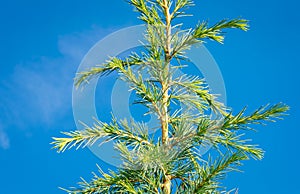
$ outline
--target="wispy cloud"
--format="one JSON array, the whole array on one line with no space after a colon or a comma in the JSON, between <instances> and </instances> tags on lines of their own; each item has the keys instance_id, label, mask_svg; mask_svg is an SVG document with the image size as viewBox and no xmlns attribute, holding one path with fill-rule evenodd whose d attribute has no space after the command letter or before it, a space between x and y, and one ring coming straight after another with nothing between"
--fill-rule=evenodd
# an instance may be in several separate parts
<instances>
[{"instance_id":1,"label":"wispy cloud","mask_svg":"<svg viewBox=\"0 0 300 194\"><path fill-rule=\"evenodd\" d=\"M8 149L10 146L10 141L8 136L3 130L1 126L0 127L0 148L4 149Z\"/></svg>"},{"instance_id":2,"label":"wispy cloud","mask_svg":"<svg viewBox=\"0 0 300 194\"><path fill-rule=\"evenodd\" d=\"M43 125L46 129L69 114L71 115L73 78L77 68L85 54L97 41L111 30L105 30L95 27L91 28L93 29L83 32L70 34L59 37L58 46L61 57L53 58L45 56L39 57L35 60L17 64L13 73L7 76L5 80L0 81L0 101L2 102L0 105L1 112L0 117L6 126L15 126L26 129L38 125ZM8 147L10 143L3 129L0 134L1 147Z\"/></svg>"}]
</instances>

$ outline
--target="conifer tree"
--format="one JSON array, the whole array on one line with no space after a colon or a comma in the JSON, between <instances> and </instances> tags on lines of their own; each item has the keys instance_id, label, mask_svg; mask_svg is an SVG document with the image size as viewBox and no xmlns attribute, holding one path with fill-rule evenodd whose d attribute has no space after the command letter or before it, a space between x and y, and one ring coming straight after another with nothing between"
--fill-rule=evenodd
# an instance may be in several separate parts
<instances>
[{"instance_id":1,"label":"conifer tree","mask_svg":"<svg viewBox=\"0 0 300 194\"><path fill-rule=\"evenodd\" d=\"M237 170L242 161L250 159L263 159L263 150L243 136L244 131L253 129L254 124L262 124L266 121L273 121L283 115L289 107L281 103L273 105L262 106L249 115L245 114L246 108L234 115L232 109L217 100L216 95L211 93L207 84L203 78L184 74L177 77L173 75L177 69L188 68L188 66L179 65L188 61L185 51L197 44L202 44L209 39L223 44L225 29L233 28L248 31L248 21L244 19L224 19L211 26L206 22L201 22L192 29L183 29L182 23L176 23L176 18L190 16L186 12L189 7L194 5L193 0L127 0L139 14L139 19L145 23L146 27L145 37L147 42L144 46L144 51L140 53L133 53L124 59L116 57L107 59L109 60L100 66L96 66L84 72L79 73L75 79L76 86L80 87L96 76L117 72L120 79L128 83L130 89L137 94L136 102L145 106L150 114L156 115L159 122L158 130L160 135L157 139L149 133L148 127L145 123L132 120L119 120L113 116L110 123L98 121L92 126L88 126L83 130L77 130L63 133L66 137L54 138L52 143L59 153L74 147L82 147L89 146L104 138L105 142L113 140L115 147L120 153L123 164L118 170L104 173L99 166L99 173L95 173L94 178L90 181L83 180L77 188L65 189L69 194L84 193L130 193L134 194L151 193L203 193L207 194L238 192L234 190L229 191L220 183L228 172ZM196 150L209 144L213 145L210 154L202 155ZM173 105L180 102L184 108L178 109ZM142 76L142 72L147 72L147 78ZM210 116L213 111L214 117Z\"/></svg>"}]
</instances>

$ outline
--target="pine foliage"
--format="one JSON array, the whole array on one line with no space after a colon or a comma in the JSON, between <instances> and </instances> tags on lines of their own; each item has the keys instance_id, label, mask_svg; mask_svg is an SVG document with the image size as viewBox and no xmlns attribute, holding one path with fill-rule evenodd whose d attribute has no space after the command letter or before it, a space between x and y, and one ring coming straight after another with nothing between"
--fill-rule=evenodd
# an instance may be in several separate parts
<instances>
[{"instance_id":1,"label":"pine foliage","mask_svg":"<svg viewBox=\"0 0 300 194\"><path fill-rule=\"evenodd\" d=\"M262 106L251 114L246 115L246 108L236 114L228 107L217 100L216 95L211 93L205 79L185 74L178 77L174 75L177 69L188 68L180 64L189 60L184 53L194 45L203 43L208 40L223 43L225 30L232 28L248 31L248 21L244 19L223 20L211 26L206 22L201 22L192 29L181 29L183 25L176 23L176 18L190 16L186 13L187 8L194 5L193 0L127 0L139 14L139 19L146 24L144 51L140 53L133 53L123 59L115 57L110 59L104 64L99 65L78 74L75 80L75 86L81 87L94 77L106 75L112 72L117 72L122 80L128 83L130 89L137 94L136 102L147 107L147 114L155 114L160 124L157 128L161 133L160 138L156 139L149 132L148 126L141 122L123 120L119 121L113 115L111 123L96 121L93 126L85 126L85 130L78 130L64 133L64 137L54 138L53 145L60 153L75 146L76 149L92 145L97 142L101 144L110 141L115 141L115 148L120 152L123 164L116 172L105 173L99 168L99 173L94 173L94 177L90 182L82 180L77 188L63 189L70 194L83 193L130 193L134 194L151 193L203 193L207 194L228 193L237 193L237 190L227 191L221 182L228 172L237 171L242 161L252 158L257 159L263 159L263 150L244 137L245 130L253 130L256 124L263 124L267 121L273 121L283 115L289 107L281 103L274 105ZM212 153L205 156L199 154L198 149L213 144ZM186 108L173 110L176 103L180 103ZM148 74L147 78L142 76L142 71ZM212 111L215 116L211 117Z\"/></svg>"}]
</instances>

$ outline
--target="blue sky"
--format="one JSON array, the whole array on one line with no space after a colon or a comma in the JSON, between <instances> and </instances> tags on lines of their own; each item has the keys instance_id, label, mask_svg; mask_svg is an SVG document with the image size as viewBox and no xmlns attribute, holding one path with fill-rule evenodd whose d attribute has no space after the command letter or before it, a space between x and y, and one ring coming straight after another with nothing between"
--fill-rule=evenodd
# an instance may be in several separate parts
<instances>
[{"instance_id":1,"label":"blue sky","mask_svg":"<svg viewBox=\"0 0 300 194\"><path fill-rule=\"evenodd\" d=\"M80 177L91 178L91 172L96 170L96 163L103 164L94 154L87 149L76 151L72 150L58 155L49 145L52 136L58 136L60 131L67 131L75 128L72 112L72 81L77 68L85 54L97 41L116 30L141 23L136 18L137 14L123 0L97 1L62 1L13 0L0 3L0 20L1 24L0 37L1 44L0 49L0 174L1 194L36 193L64 193L56 188L74 186ZM229 30L224 45L208 42L207 47L219 65L226 85L228 105L236 111L247 105L251 111L263 104L283 102L291 106L290 115L282 121L257 128L259 133L250 133L249 136L266 150L265 158L261 161L247 161L242 169L245 173L231 173L225 183L229 188L238 187L241 194L259 193L266 194L296 193L298 191L299 157L298 141L300 133L299 129L300 107L299 77L300 64L299 53L300 49L299 4L296 0L281 0L207 1L196 1L197 6L189 10L194 14L194 18L187 18L187 25L193 25L199 20L208 19L212 23L224 18L242 17L250 20L251 30L246 33Z\"/></svg>"}]
</instances>

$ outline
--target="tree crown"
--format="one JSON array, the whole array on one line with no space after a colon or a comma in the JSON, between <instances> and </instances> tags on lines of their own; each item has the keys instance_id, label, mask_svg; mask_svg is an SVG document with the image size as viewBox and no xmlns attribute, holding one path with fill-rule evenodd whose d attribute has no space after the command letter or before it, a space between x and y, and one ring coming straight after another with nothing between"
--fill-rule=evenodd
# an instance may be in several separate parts
<instances>
[{"instance_id":1,"label":"tree crown","mask_svg":"<svg viewBox=\"0 0 300 194\"><path fill-rule=\"evenodd\" d=\"M85 147L93 144L101 138L105 138L105 142L115 140L115 148L120 152L123 165L115 172L105 173L99 168L100 175L96 175L91 182L84 181L80 183L80 187L65 191L69 193L205 193L226 193L226 188L221 186L220 181L230 171L236 170L243 160L251 158L262 159L264 151L244 137L244 131L252 128L254 124L259 124L279 118L288 110L287 106L281 103L274 105L262 106L249 115L245 115L246 108L242 110L237 114L233 114L232 110L217 100L216 95L212 94L205 80L199 77L185 74L176 77L175 72L179 69L186 68L189 60L185 52L195 44L203 44L207 39L223 43L224 39L224 30L231 28L239 29L244 31L248 30L248 21L240 18L231 20L225 19L211 26L206 22L201 22L192 29L182 29L182 24L176 23L175 18L189 16L186 12L187 8L195 4L190 0L128 0L139 14L139 19L146 24L144 51L140 53L132 53L125 59L115 57L111 58L105 63L78 74L75 80L75 86L80 87L96 76L117 72L120 78L129 84L130 89L136 93L138 98L135 102L145 106L150 114L156 115L159 122L158 127L160 136L157 140L150 134L148 127L145 123L132 120L119 120L113 116L110 124L98 121L92 126L85 126L85 130L79 130L63 133L66 137L54 138L53 146L60 152L73 147ZM213 145L212 154L205 156L199 154L198 149L209 144ZM177 109L172 105L181 103L183 108ZM143 76L142 72L146 72L147 76ZM211 117L211 111L215 116Z\"/></svg>"}]
</instances>

